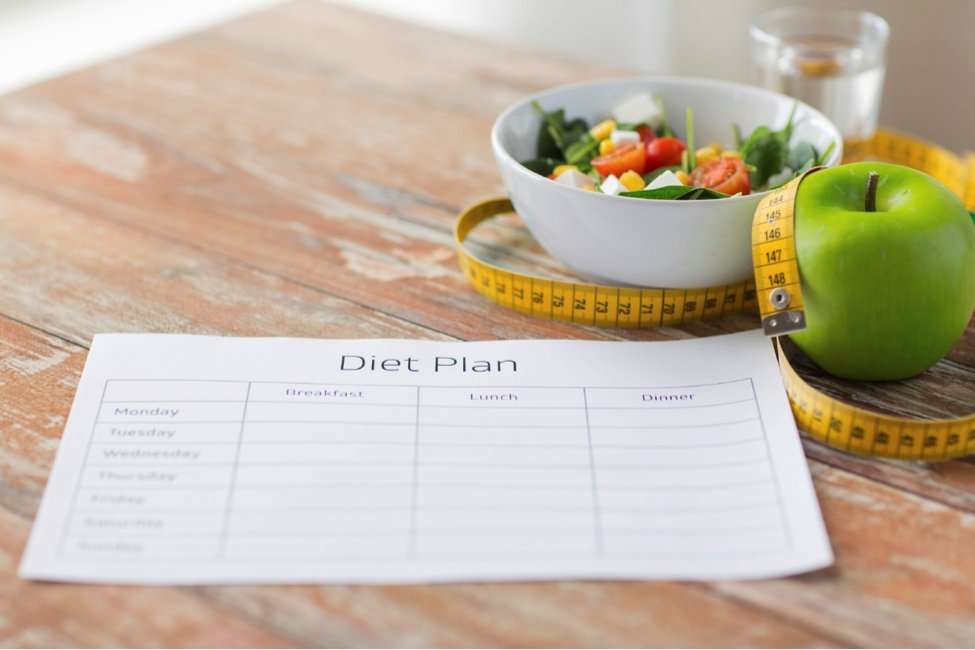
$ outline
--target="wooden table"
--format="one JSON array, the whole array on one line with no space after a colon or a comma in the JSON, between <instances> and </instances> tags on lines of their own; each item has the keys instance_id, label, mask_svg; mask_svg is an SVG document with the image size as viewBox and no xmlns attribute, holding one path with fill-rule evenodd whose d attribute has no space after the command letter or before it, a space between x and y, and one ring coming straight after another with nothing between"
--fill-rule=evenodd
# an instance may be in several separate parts
<instances>
[{"instance_id":1,"label":"wooden table","mask_svg":"<svg viewBox=\"0 0 975 650\"><path fill-rule=\"evenodd\" d=\"M17 646L564 645L730 645L734 646L975 645L975 465L968 459L927 466L855 457L803 440L837 558L835 567L804 576L771 581L697 584L596 582L375 587L323 586L152 588L27 583L15 575L92 337L97 332L180 332L248 336L397 337L440 339L563 338L655 340L713 335L757 327L756 317L739 316L678 328L634 332L588 328L527 317L491 304L470 290L457 268L451 237L451 223L462 205L503 192L488 143L491 121L508 103L545 87L604 76L612 71L508 46L491 45L309 1L296 2L4 97L0 106L0 644ZM968 413L975 402L975 326L949 356L922 379L874 387L838 382L807 371L819 385L886 412L931 416ZM547 274L561 272L510 220L482 235L513 264Z\"/></svg>"}]
</instances>

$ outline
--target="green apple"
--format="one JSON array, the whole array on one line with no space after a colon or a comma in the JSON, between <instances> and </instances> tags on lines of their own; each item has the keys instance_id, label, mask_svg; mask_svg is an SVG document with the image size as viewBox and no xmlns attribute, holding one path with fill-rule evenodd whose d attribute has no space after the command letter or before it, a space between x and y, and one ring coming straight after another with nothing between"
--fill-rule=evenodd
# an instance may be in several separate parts
<instances>
[{"instance_id":1,"label":"green apple","mask_svg":"<svg viewBox=\"0 0 975 650\"><path fill-rule=\"evenodd\" d=\"M868 162L821 170L808 176L799 187L795 209L795 239L807 329L789 336L823 370L840 377L864 380L896 380L918 375L937 363L961 336L975 311L975 225L960 200L944 185L921 171L896 165ZM876 172L875 195L867 190L869 172ZM875 198L875 211L870 211L867 199Z\"/></svg>"}]
</instances>

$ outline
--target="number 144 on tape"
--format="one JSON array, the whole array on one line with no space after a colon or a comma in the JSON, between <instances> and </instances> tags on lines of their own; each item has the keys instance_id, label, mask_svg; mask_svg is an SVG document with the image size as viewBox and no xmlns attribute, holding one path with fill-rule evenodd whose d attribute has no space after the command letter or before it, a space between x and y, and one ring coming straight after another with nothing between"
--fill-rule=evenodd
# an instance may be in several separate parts
<instances>
[{"instance_id":1,"label":"number 144 on tape","mask_svg":"<svg viewBox=\"0 0 975 650\"><path fill-rule=\"evenodd\" d=\"M779 336L804 330L806 326L797 259L795 239L795 202L800 182L807 174L815 172L819 168L811 170L764 197L756 210L752 226L752 247L756 289L764 333L768 336Z\"/></svg>"}]
</instances>

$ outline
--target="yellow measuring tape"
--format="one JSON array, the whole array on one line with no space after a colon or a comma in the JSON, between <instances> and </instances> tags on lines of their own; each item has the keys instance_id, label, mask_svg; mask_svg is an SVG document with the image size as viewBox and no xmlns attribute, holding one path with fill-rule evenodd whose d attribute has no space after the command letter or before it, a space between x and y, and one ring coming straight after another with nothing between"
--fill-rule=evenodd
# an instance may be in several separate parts
<instances>
[{"instance_id":1,"label":"yellow measuring tape","mask_svg":"<svg viewBox=\"0 0 975 650\"><path fill-rule=\"evenodd\" d=\"M677 325L720 316L724 314L758 311L754 281L750 279L731 284L697 289L655 289L621 288L545 279L506 270L478 259L467 252L462 245L465 238L480 223L496 215L514 211L509 199L491 199L477 204L464 211L455 224L455 237L458 247L461 268L474 288L494 302L527 314L580 324L613 327L643 328Z\"/></svg>"},{"instance_id":2,"label":"yellow measuring tape","mask_svg":"<svg viewBox=\"0 0 975 650\"><path fill-rule=\"evenodd\" d=\"M762 198L753 219L752 244L755 278L735 283L696 289L656 289L622 288L547 279L507 270L480 260L465 249L463 243L472 230L490 217L514 211L510 200L501 198L484 201L464 210L455 223L455 236L461 269L475 289L494 302L526 314L586 325L639 328L678 325L735 313L760 312L765 335L778 336L806 328L794 238L794 201L803 176ZM975 453L975 415L957 419L921 421L877 414L844 403L810 386L795 372L782 349L777 344L780 369L798 427L824 443L854 453L906 460L940 460ZM870 143L869 155L918 169L936 177L958 195L969 209L975 208L975 156L964 160L941 147L889 131L880 131Z\"/></svg>"}]
</instances>

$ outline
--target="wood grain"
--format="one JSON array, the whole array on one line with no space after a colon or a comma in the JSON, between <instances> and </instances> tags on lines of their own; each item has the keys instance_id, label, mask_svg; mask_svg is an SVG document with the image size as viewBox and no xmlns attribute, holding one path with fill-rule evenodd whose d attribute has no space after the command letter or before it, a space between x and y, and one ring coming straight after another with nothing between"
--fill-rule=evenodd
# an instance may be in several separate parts
<instances>
[{"instance_id":1,"label":"wood grain","mask_svg":"<svg viewBox=\"0 0 975 650\"><path fill-rule=\"evenodd\" d=\"M491 119L465 113L452 103L431 111L428 96L413 97L404 91L399 75L377 73L362 81L343 72L347 56L341 41L316 44L307 56L287 35L332 28L341 33L363 33L377 19L330 7L326 18L317 4L297 3L271 13L280 33L244 21L138 54L7 99L0 115L13 116L0 126L0 142L11 157L0 156L0 176L108 219L199 246L330 293L464 339L553 337L651 340L755 328L754 318L740 317L673 330L603 330L547 322L497 307L469 291L450 250L450 225L460 205L484 195L486 176L497 184L487 138ZM924 377L905 408L891 409L891 404L819 374L811 383L833 392L900 414L917 407L922 415L967 412L975 401L970 372L946 362ZM458 176L450 166L420 167L405 150L423 150L432 140L447 159L479 157L475 172ZM388 150L406 163L391 168L386 157L357 155L374 144L377 100L383 105L385 137L394 138L404 151ZM400 58L424 70L433 66L452 79L459 74L455 61L439 61L423 49L402 53ZM81 136L85 146L96 140L112 155L79 160L73 143ZM519 268L551 273L550 262L539 267L541 255L511 252ZM975 325L947 359L964 363L975 342ZM256 48L239 46L238 24L265 34ZM39 182L30 169L56 169L65 180L55 186ZM535 57L519 65L515 88L533 66ZM955 396L934 389L940 372L942 385L961 387ZM490 239L509 252L518 249L497 235ZM137 183L129 178L134 160L142 160ZM434 131L471 134L463 138L440 138ZM225 83L230 65L244 81ZM198 71L192 83L185 80L185 69ZM499 67L496 85L509 70ZM882 396L888 388L865 390ZM959 469L969 481L972 469Z\"/></svg>"},{"instance_id":2,"label":"wood grain","mask_svg":"<svg viewBox=\"0 0 975 650\"><path fill-rule=\"evenodd\" d=\"M545 321L500 308L470 290L457 269L449 227L462 205L502 192L487 139L492 120L510 102L545 87L615 74L605 68L423 29L314 1L286 5L0 98L0 432L0 645L345 646L969 646L975 644L975 562L968 548L975 539L975 464L967 460L925 465L854 457L806 439L804 444L837 558L835 567L806 576L772 581L703 584L598 582L371 587L311 586L124 588L26 583L13 577L93 335L104 331L149 331L236 335L463 339L542 338L653 340L718 335L757 327L756 317L744 315L658 331L606 330ZM975 404L975 323L943 362L919 379L877 386L838 381L798 360L812 384L870 408L926 418L970 412ZM515 217L478 231L478 251L515 269L561 277L571 276L528 238Z\"/></svg>"},{"instance_id":3,"label":"wood grain","mask_svg":"<svg viewBox=\"0 0 975 650\"><path fill-rule=\"evenodd\" d=\"M829 569L797 578L753 583L724 583L715 587L717 591L746 599L749 603L779 612L784 618L836 636L850 646L968 646L975 637L975 619L970 615L975 605L975 594L970 587L975 571L975 559L969 551L975 526L975 516L837 469L820 466L812 462L819 499L836 556L836 564Z\"/></svg>"},{"instance_id":4,"label":"wood grain","mask_svg":"<svg viewBox=\"0 0 975 650\"><path fill-rule=\"evenodd\" d=\"M174 589L80 585L52 585L21 580L16 577L16 569L29 532L29 522L0 507L0 643L5 647L117 647L121 646L156 647L294 647L294 644L267 631L263 626L250 623L198 598L192 594Z\"/></svg>"},{"instance_id":5,"label":"wood grain","mask_svg":"<svg viewBox=\"0 0 975 650\"><path fill-rule=\"evenodd\" d=\"M138 231L103 222L46 201L8 190L0 192L0 207L31 218L3 222L4 232L18 239L18 256L8 261L16 269L35 261L35 270L7 306L21 318L43 318L58 336L41 332L10 320L0 320L0 367L5 379L0 395L7 408L0 410L0 429L18 434L0 439L0 456L4 461L0 505L29 518L35 512L84 360L84 347L93 332L119 328L118 312L126 311L134 332L161 326L197 333L246 334L264 333L266 328L299 336L368 337L373 336L447 338L337 299L310 306L301 286L273 281L261 294L260 274L181 245L160 246L158 240ZM480 600L462 615L477 619L477 628L441 629L438 623L448 606L459 607L453 587L371 588L303 588L201 589L198 593L247 619L287 619L287 625L264 621L271 631L311 645L504 645L491 629L492 621ZM757 623L748 645L768 646L819 643L817 638L732 604L682 585L668 585L668 594L653 595L690 611L730 609L723 616L729 624L747 615ZM523 615L536 634L532 645L641 645L641 638L597 628L588 633L556 626L546 629L530 610ZM348 621L349 631L338 633L323 617L323 606L309 606L323 598L335 609L334 618L341 619L371 602L383 612L404 611L403 616ZM55 304L78 319L58 319L55 314L29 312L26 296L40 297L39 304ZM655 625L676 639L686 632L687 621L676 620L669 614ZM424 631L416 631L418 614L411 610L417 597L433 602ZM700 633L701 644L712 644L732 631L718 626ZM106 308L84 311L92 295L105 294ZM551 599L544 617L553 618L566 606L557 599ZM262 322L274 315L273 303L287 307L282 321ZM87 236L91 246L80 252L71 244ZM263 301L269 304L256 315L246 310ZM510 594L500 593L495 608L510 601ZM33 645L0 625L19 644ZM52 637L43 636L37 645L53 644ZM80 638L75 643L110 644ZM204 292L197 286L201 277L207 278ZM239 299L246 281L248 300ZM112 268L105 272L105 258L110 256ZM152 291L134 288L148 283ZM159 268L162 280L152 281ZM221 645L215 639L203 645ZM110 244L104 251L97 242Z\"/></svg>"}]
</instances>

